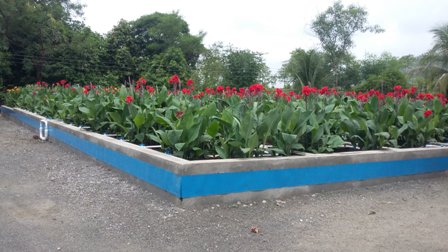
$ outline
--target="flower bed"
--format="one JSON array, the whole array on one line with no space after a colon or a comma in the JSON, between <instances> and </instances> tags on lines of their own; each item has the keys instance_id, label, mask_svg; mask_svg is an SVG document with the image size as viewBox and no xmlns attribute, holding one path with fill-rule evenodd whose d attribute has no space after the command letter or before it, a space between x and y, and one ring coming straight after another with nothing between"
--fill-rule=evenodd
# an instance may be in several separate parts
<instances>
[{"instance_id":1,"label":"flower bed","mask_svg":"<svg viewBox=\"0 0 448 252\"><path fill-rule=\"evenodd\" d=\"M305 152L316 153L335 152L349 145L352 150L373 150L385 147L404 148L421 147L430 142L444 141L448 132L446 98L440 94L418 93L414 88L406 89L396 86L394 92L383 94L374 90L362 93L342 92L327 88L318 89L305 86L299 93L277 89L267 89L258 83L241 89L219 86L215 88L195 89L191 81L186 81L187 87L181 88L179 79L171 78L170 82L175 86L172 91L164 87L158 88L147 85L143 79L139 80L135 86L128 87L72 86L64 81L51 85L40 83L12 90L6 96L7 105L22 108L48 118L58 118L69 124L86 127L95 132L113 134L130 142L140 145L159 145L162 151L188 160L218 158L241 158L271 156L287 156Z\"/></svg>"},{"instance_id":2,"label":"flower bed","mask_svg":"<svg viewBox=\"0 0 448 252\"><path fill-rule=\"evenodd\" d=\"M56 140L74 148L122 172L145 182L143 185L150 185L151 191L156 192L165 191L161 195L168 199L188 205L200 202L220 202L274 198L300 193L307 193L340 188L366 186L374 184L418 177L439 176L448 173L448 148L435 146L426 148L389 149L325 154L307 154L299 156L234 159L202 160L189 161L120 140L89 131L72 125L68 125L58 120L48 120L49 141ZM4 117L18 121L35 129L39 129L39 122L46 118L21 109L2 106L0 109Z\"/></svg>"}]
</instances>

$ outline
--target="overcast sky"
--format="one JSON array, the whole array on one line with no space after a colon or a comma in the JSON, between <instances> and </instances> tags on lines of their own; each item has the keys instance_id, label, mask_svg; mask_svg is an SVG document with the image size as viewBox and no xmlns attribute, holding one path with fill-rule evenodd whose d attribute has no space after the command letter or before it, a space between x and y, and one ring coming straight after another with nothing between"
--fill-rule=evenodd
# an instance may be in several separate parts
<instances>
[{"instance_id":1,"label":"overcast sky","mask_svg":"<svg viewBox=\"0 0 448 252\"><path fill-rule=\"evenodd\" d=\"M318 14L325 11L335 1L329 0L316 0L312 1L298 0L252 1L236 0L216 1L188 0L128 0L124 1L96 0L80 0L86 6L84 10L85 23L95 31L103 34L108 32L122 19L129 21L137 19L141 16L156 12L169 13L176 10L189 25L192 34L197 34L201 31L207 32L203 43L207 46L220 41L234 46L241 49L248 49L263 53L267 64L274 73L280 68L283 62L289 59L290 52L297 48L310 49L319 47L319 41L313 34L310 27L313 20ZM374 54L389 52L396 56L401 56L411 54L418 55L428 50L432 45L433 39L430 30L435 27L448 23L448 17L445 13L448 9L448 1L444 0L366 0L350 1L341 1L346 5L353 3L367 9L369 24L377 24L386 30L381 34L360 34L355 36L355 47L352 51L358 59L364 58L367 53Z\"/></svg>"}]
</instances>

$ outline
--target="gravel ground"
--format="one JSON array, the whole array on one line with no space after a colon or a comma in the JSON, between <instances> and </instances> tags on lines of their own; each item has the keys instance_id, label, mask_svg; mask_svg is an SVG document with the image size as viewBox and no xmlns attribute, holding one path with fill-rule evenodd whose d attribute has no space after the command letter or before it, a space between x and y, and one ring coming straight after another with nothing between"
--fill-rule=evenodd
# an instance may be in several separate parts
<instances>
[{"instance_id":1,"label":"gravel ground","mask_svg":"<svg viewBox=\"0 0 448 252\"><path fill-rule=\"evenodd\" d=\"M448 176L388 184L366 188L327 192L282 199L215 205L205 205L183 208L171 203L127 180L106 166L68 148L61 144L33 139L35 133L0 116L0 251L448 251Z\"/></svg>"}]
</instances>

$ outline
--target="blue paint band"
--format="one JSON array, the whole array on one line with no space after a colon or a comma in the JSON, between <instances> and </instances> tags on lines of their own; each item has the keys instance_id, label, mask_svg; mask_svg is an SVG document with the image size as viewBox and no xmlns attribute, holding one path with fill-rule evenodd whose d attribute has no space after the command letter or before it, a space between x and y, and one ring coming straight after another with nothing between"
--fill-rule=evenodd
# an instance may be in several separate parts
<instances>
[{"instance_id":1,"label":"blue paint band","mask_svg":"<svg viewBox=\"0 0 448 252\"><path fill-rule=\"evenodd\" d=\"M214 174L186 175L182 177L182 197L186 198L211 195L243 192L292 187L322 184L363 180L387 177L400 176L434 172L448 170L448 157L439 157L435 158L378 162L369 162L353 164L344 164L328 166L318 166L314 167L267 170Z\"/></svg>"}]
</instances>

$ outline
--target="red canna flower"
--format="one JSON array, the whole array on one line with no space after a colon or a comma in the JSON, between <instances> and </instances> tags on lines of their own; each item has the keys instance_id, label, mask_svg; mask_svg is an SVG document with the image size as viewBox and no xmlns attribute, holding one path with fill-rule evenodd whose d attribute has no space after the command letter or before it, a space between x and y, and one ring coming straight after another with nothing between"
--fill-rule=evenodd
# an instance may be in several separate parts
<instances>
[{"instance_id":1,"label":"red canna flower","mask_svg":"<svg viewBox=\"0 0 448 252\"><path fill-rule=\"evenodd\" d=\"M403 88L399 85L395 85L397 86L394 86L394 91L399 91Z\"/></svg>"},{"instance_id":2,"label":"red canna flower","mask_svg":"<svg viewBox=\"0 0 448 252\"><path fill-rule=\"evenodd\" d=\"M316 93L317 92L317 88L314 87L304 86L302 88L302 94L306 96L308 96L312 93Z\"/></svg>"},{"instance_id":3,"label":"red canna flower","mask_svg":"<svg viewBox=\"0 0 448 252\"><path fill-rule=\"evenodd\" d=\"M249 90L251 93L256 94L264 90L264 86L262 84L256 83L257 84L252 84L249 88Z\"/></svg>"},{"instance_id":4,"label":"red canna flower","mask_svg":"<svg viewBox=\"0 0 448 252\"><path fill-rule=\"evenodd\" d=\"M428 109L424 112L423 116L426 118L430 116L430 114L431 116L433 112L429 109Z\"/></svg>"},{"instance_id":5,"label":"red canna flower","mask_svg":"<svg viewBox=\"0 0 448 252\"><path fill-rule=\"evenodd\" d=\"M146 85L146 91L147 89L148 93L153 93L155 90L153 87L148 85L147 87Z\"/></svg>"},{"instance_id":6,"label":"red canna flower","mask_svg":"<svg viewBox=\"0 0 448 252\"><path fill-rule=\"evenodd\" d=\"M434 96L432 94L428 93L426 95L425 93L425 98L428 100L433 100L434 98Z\"/></svg>"},{"instance_id":7,"label":"red canna flower","mask_svg":"<svg viewBox=\"0 0 448 252\"><path fill-rule=\"evenodd\" d=\"M181 111L177 111L175 116L178 118L181 118L184 114L185 113Z\"/></svg>"},{"instance_id":8,"label":"red canna flower","mask_svg":"<svg viewBox=\"0 0 448 252\"><path fill-rule=\"evenodd\" d=\"M186 88L183 88L182 91L183 94L190 94L191 92L191 90Z\"/></svg>"},{"instance_id":9,"label":"red canna flower","mask_svg":"<svg viewBox=\"0 0 448 252\"><path fill-rule=\"evenodd\" d=\"M224 91L225 90L223 86L217 86L216 91L219 93Z\"/></svg>"},{"instance_id":10,"label":"red canna flower","mask_svg":"<svg viewBox=\"0 0 448 252\"><path fill-rule=\"evenodd\" d=\"M138 86L145 85L147 81L142 77L140 77L137 81L136 83Z\"/></svg>"},{"instance_id":11,"label":"red canna flower","mask_svg":"<svg viewBox=\"0 0 448 252\"><path fill-rule=\"evenodd\" d=\"M325 87L322 87L319 91L320 94L327 94L328 90L328 86L323 86Z\"/></svg>"},{"instance_id":12,"label":"red canna flower","mask_svg":"<svg viewBox=\"0 0 448 252\"><path fill-rule=\"evenodd\" d=\"M179 76L176 74L175 74L169 78L168 82L171 84L178 84L180 81Z\"/></svg>"},{"instance_id":13,"label":"red canna flower","mask_svg":"<svg viewBox=\"0 0 448 252\"><path fill-rule=\"evenodd\" d=\"M186 81L186 85L189 86L193 85L194 83L195 82L191 79L189 79Z\"/></svg>"},{"instance_id":14,"label":"red canna flower","mask_svg":"<svg viewBox=\"0 0 448 252\"><path fill-rule=\"evenodd\" d=\"M128 104L132 103L134 99L133 98L132 96L127 96L125 100L126 103Z\"/></svg>"},{"instance_id":15,"label":"red canna flower","mask_svg":"<svg viewBox=\"0 0 448 252\"><path fill-rule=\"evenodd\" d=\"M425 98L425 94L424 93L420 93L417 95L417 99L419 100L423 100Z\"/></svg>"}]
</instances>

